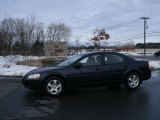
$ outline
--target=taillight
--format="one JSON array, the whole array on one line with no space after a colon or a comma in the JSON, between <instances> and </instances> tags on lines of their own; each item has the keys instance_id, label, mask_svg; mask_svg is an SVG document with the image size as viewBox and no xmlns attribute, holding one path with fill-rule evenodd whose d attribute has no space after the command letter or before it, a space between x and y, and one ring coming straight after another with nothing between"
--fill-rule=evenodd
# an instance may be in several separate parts
<instances>
[{"instance_id":1,"label":"taillight","mask_svg":"<svg viewBox=\"0 0 160 120\"><path fill-rule=\"evenodd\" d=\"M149 69L149 63L147 61L147 64L145 66L146 69Z\"/></svg>"}]
</instances>

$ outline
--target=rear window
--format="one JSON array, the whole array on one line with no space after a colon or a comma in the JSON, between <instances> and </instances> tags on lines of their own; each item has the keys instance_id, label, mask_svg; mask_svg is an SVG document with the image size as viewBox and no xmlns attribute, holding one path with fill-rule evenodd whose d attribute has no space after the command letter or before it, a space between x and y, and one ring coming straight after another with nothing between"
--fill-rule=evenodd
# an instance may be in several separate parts
<instances>
[{"instance_id":1,"label":"rear window","mask_svg":"<svg viewBox=\"0 0 160 120\"><path fill-rule=\"evenodd\" d=\"M118 63L124 62L124 58L122 56L115 54L106 54L105 57L105 64L109 64Z\"/></svg>"}]
</instances>

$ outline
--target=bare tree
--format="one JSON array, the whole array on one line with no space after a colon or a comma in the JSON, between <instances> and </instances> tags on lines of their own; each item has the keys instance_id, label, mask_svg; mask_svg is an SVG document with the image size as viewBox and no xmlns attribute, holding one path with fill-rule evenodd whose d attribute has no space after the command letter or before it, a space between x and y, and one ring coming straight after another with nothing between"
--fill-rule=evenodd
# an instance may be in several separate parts
<instances>
[{"instance_id":1,"label":"bare tree","mask_svg":"<svg viewBox=\"0 0 160 120\"><path fill-rule=\"evenodd\" d=\"M35 29L35 40L42 41L46 40L45 39L45 36L44 27L43 23L37 23Z\"/></svg>"},{"instance_id":2,"label":"bare tree","mask_svg":"<svg viewBox=\"0 0 160 120\"><path fill-rule=\"evenodd\" d=\"M25 53L26 45L26 31L25 27L26 23L25 24L25 19L24 18L22 19L16 19L15 23L16 25L16 36L17 34L16 38L17 36L17 42L18 40L21 47L22 51L22 55L23 54Z\"/></svg>"},{"instance_id":3,"label":"bare tree","mask_svg":"<svg viewBox=\"0 0 160 120\"><path fill-rule=\"evenodd\" d=\"M6 49L4 50L6 50L5 54L12 54L13 50L12 52L12 47L14 42L15 36L16 35L15 32L15 21L11 18L7 18L9 19L4 19L1 23L1 37L3 37L3 42L2 42L4 46Z\"/></svg>"},{"instance_id":4,"label":"bare tree","mask_svg":"<svg viewBox=\"0 0 160 120\"><path fill-rule=\"evenodd\" d=\"M35 20L35 16L32 15L32 16L25 18L19 18L15 19L11 18L6 18L1 21L0 22L0 54L5 55L18 54L25 55L25 56L33 53L34 50L31 50L36 48L37 50L41 49L41 51L40 53L36 53L39 54L44 53L42 46L43 47L44 47L45 35L47 35L48 39L52 41L67 41L69 38L71 34L71 30L70 27L63 23L55 24L51 24L47 27L47 31L45 31L43 23L36 23ZM34 48L33 46L34 44Z\"/></svg>"},{"instance_id":5,"label":"bare tree","mask_svg":"<svg viewBox=\"0 0 160 120\"><path fill-rule=\"evenodd\" d=\"M26 45L28 45L32 44L34 42L34 38L35 34L34 33L36 25L35 24L35 16L31 16L30 18L27 18L26 24L25 28L26 26ZM29 47L30 46L28 46L28 47Z\"/></svg>"},{"instance_id":6,"label":"bare tree","mask_svg":"<svg viewBox=\"0 0 160 120\"><path fill-rule=\"evenodd\" d=\"M32 44L33 44L35 33L34 35L35 25L35 17L32 17L32 16L26 20L24 19L16 19L16 23L15 21L16 27L16 31L17 39L20 43L21 47L23 51L22 54L23 54L27 55L29 51L29 49L31 45Z\"/></svg>"},{"instance_id":7,"label":"bare tree","mask_svg":"<svg viewBox=\"0 0 160 120\"><path fill-rule=\"evenodd\" d=\"M120 41L114 43L114 47L119 48L123 47L122 46L122 42Z\"/></svg>"},{"instance_id":8,"label":"bare tree","mask_svg":"<svg viewBox=\"0 0 160 120\"><path fill-rule=\"evenodd\" d=\"M0 47L0 55L3 55L4 54L3 49L4 51L4 40L3 36L4 38L2 28L2 24L0 22L0 44L1 42Z\"/></svg>"},{"instance_id":9,"label":"bare tree","mask_svg":"<svg viewBox=\"0 0 160 120\"><path fill-rule=\"evenodd\" d=\"M44 48L43 50L44 45L45 35L44 31L44 27L43 23L38 23L36 24L35 33L35 40L37 40L33 43L32 48L32 53L35 55L39 55L37 56L42 55L44 54Z\"/></svg>"},{"instance_id":10,"label":"bare tree","mask_svg":"<svg viewBox=\"0 0 160 120\"><path fill-rule=\"evenodd\" d=\"M135 45L134 41L130 41L125 43L124 42L123 47L131 48L135 47Z\"/></svg>"},{"instance_id":11,"label":"bare tree","mask_svg":"<svg viewBox=\"0 0 160 120\"><path fill-rule=\"evenodd\" d=\"M49 40L54 41L63 41L61 40L67 41L69 38L71 34L71 30L70 27L63 23L55 24L51 23L53 24L50 24L47 28L47 36Z\"/></svg>"}]
</instances>

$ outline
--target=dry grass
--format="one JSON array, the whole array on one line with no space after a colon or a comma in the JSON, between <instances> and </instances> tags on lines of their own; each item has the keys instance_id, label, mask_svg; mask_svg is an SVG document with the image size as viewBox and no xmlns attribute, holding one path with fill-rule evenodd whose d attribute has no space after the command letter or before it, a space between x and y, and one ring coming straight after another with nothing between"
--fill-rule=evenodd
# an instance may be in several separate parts
<instances>
[{"instance_id":1,"label":"dry grass","mask_svg":"<svg viewBox=\"0 0 160 120\"><path fill-rule=\"evenodd\" d=\"M20 65L29 66L34 67L32 66L38 67L42 67L43 65L42 64L42 60L26 60L22 61L19 61L15 64Z\"/></svg>"},{"instance_id":2,"label":"dry grass","mask_svg":"<svg viewBox=\"0 0 160 120\"><path fill-rule=\"evenodd\" d=\"M32 66L38 67L49 66L53 66L65 60L67 58L61 58L55 57L57 58L49 58L34 60L29 60L19 61L15 64L20 65L29 66L34 67Z\"/></svg>"}]
</instances>

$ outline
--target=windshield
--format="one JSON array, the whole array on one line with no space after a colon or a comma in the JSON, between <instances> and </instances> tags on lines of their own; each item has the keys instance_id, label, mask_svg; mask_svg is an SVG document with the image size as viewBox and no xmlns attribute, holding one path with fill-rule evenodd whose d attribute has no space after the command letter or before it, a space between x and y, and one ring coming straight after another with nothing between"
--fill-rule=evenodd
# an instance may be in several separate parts
<instances>
[{"instance_id":1,"label":"windshield","mask_svg":"<svg viewBox=\"0 0 160 120\"><path fill-rule=\"evenodd\" d=\"M57 65L58 66L62 67L60 66L66 66L70 65L80 58L81 56L82 58L82 53L81 55L79 54L80 55L75 55L68 59Z\"/></svg>"}]
</instances>

